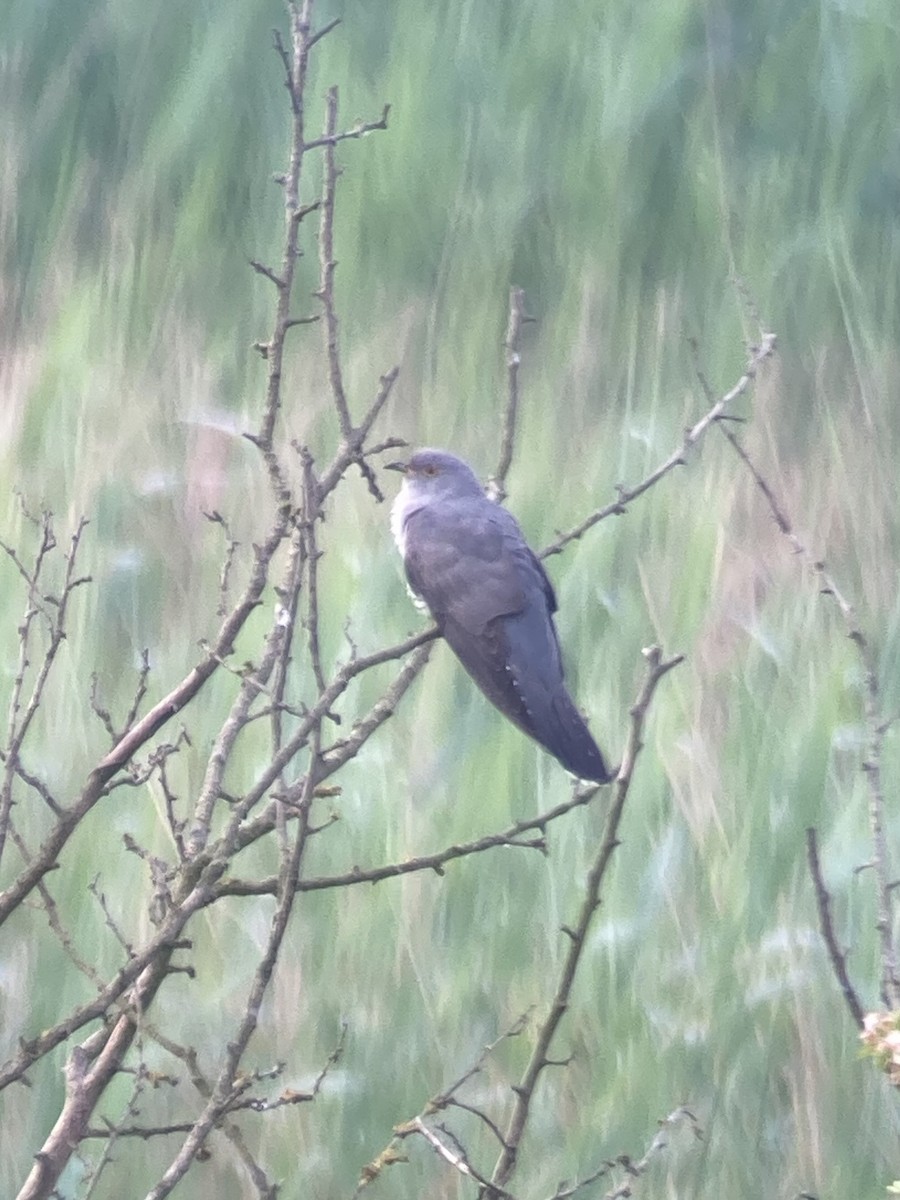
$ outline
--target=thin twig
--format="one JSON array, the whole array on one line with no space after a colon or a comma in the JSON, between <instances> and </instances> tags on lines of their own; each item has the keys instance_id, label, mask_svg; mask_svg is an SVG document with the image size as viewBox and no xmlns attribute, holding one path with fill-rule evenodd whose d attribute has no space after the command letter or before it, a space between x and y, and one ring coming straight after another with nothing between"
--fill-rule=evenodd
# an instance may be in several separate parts
<instances>
[{"instance_id":1,"label":"thin twig","mask_svg":"<svg viewBox=\"0 0 900 1200\"><path fill-rule=\"evenodd\" d=\"M132 1012L123 1012L71 1050L64 1071L66 1085L65 1099L56 1122L34 1157L34 1164L16 1200L44 1200L52 1194L57 1180L80 1142L89 1117L112 1079L118 1072L136 1034L137 1022ZM29 1062L40 1056L38 1043L57 1043L66 1036L65 1027L80 1028L85 1007L95 1007L95 1017L105 1016L109 1005L121 994L120 979L132 970L134 1011L139 1012L150 1004L168 972L171 947L164 939L147 958L135 958L119 973L113 986L103 990L91 1006L84 1006L66 1022L22 1048L11 1071L4 1071L0 1084L22 1076ZM189 914L178 912L177 917L186 920Z\"/></svg>"},{"instance_id":2,"label":"thin twig","mask_svg":"<svg viewBox=\"0 0 900 1200\"><path fill-rule=\"evenodd\" d=\"M209 850L205 859L198 855L198 863L216 861L224 854L229 854L242 843L245 818L261 801L289 763L306 745L316 724L332 710L335 704L357 676L381 664L404 657L436 637L436 630L429 629L404 641L345 663L338 671L279 751L262 770L254 784L234 807L228 827L219 845ZM405 664L394 686L409 686L424 663L416 657L411 664ZM320 765L323 778L337 769L338 764ZM382 719L386 719L388 713L384 711Z\"/></svg>"},{"instance_id":3,"label":"thin twig","mask_svg":"<svg viewBox=\"0 0 900 1200\"><path fill-rule=\"evenodd\" d=\"M880 685L873 652L853 605L844 595L823 560L812 553L796 533L784 508L746 450L731 431L723 426L721 431L749 471L757 487L763 495L778 529L787 540L796 556L808 565L819 579L821 592L833 599L841 615L849 639L857 650L863 670L864 688L864 709L868 743L862 767L866 779L869 798L869 818L873 849L872 865L876 878L876 927L879 935L882 978L882 996L887 1008L900 1008L900 980L898 976L892 898L892 871L885 824L885 806L881 767L884 739L890 723L883 715Z\"/></svg>"},{"instance_id":4,"label":"thin twig","mask_svg":"<svg viewBox=\"0 0 900 1200\"><path fill-rule=\"evenodd\" d=\"M325 347L329 369L330 386L343 440L349 441L352 433L352 423L343 382L340 360L338 319L334 299L334 273L337 265L334 258L333 237L336 183L338 175L335 152L335 135L338 112L338 89L333 85L326 94L325 136L317 142L305 145L305 151L316 145L325 145L323 180L320 216L320 288L318 295L324 310Z\"/></svg>"},{"instance_id":5,"label":"thin twig","mask_svg":"<svg viewBox=\"0 0 900 1200\"><path fill-rule=\"evenodd\" d=\"M575 925L565 929L569 942L548 1014L539 1027L530 1060L521 1080L514 1090L513 1111L504 1136L504 1147L495 1165L487 1195L492 1196L497 1188L504 1188L514 1172L519 1149L531 1109L534 1093L543 1071L551 1064L550 1047L563 1016L567 1010L572 987L587 941L587 936L600 902L600 890L613 854L618 844L618 831L636 762L643 745L643 729L652 699L660 680L683 660L681 654L665 661L659 648L655 646L644 651L647 664L647 676L638 697L630 710L631 724L623 758L615 784L614 799L607 818L602 842L586 878L581 909Z\"/></svg>"},{"instance_id":6,"label":"thin twig","mask_svg":"<svg viewBox=\"0 0 900 1200\"><path fill-rule=\"evenodd\" d=\"M219 582L219 598L216 614L220 620L224 618L228 610L230 582L236 554L240 544L232 535L228 522L219 512L215 511L203 513L207 520L220 526L225 540L225 552L223 556Z\"/></svg>"},{"instance_id":7,"label":"thin twig","mask_svg":"<svg viewBox=\"0 0 900 1200\"><path fill-rule=\"evenodd\" d=\"M455 844L435 853L412 856L401 861L370 868L355 867L341 874L329 876L312 876L298 880L298 890L306 892L329 890L362 884L370 885L388 879L425 871L442 875L447 864L460 859L501 847L519 848L546 852L545 830L553 823L574 810L590 803L599 792L599 788L591 786L576 789L570 799L529 819L517 822L503 830L466 842ZM277 875L252 879L224 878L216 889L219 895L245 896L274 895L277 887ZM239 840L243 849L274 827L274 818L270 813L264 826L244 825ZM530 837L537 830L539 837Z\"/></svg>"},{"instance_id":8,"label":"thin twig","mask_svg":"<svg viewBox=\"0 0 900 1200\"><path fill-rule=\"evenodd\" d=\"M422 1133L425 1119L452 1106L458 1106L471 1112L485 1122L502 1144L502 1136L496 1125L480 1110L459 1100L458 1093L467 1084L482 1072L486 1064L501 1044L510 1039L520 1036L526 1026L527 1014L522 1016L492 1042L484 1046L474 1062L456 1079L439 1093L427 1101L421 1112L414 1117L395 1126L393 1138L377 1157L368 1163L362 1170L355 1194L357 1195L378 1178L385 1168L406 1160L398 1147L407 1137ZM474 1178L487 1182L474 1174Z\"/></svg>"},{"instance_id":9,"label":"thin twig","mask_svg":"<svg viewBox=\"0 0 900 1200\"><path fill-rule=\"evenodd\" d=\"M420 1116L413 1119L412 1126L453 1169L465 1177L472 1179L484 1188L490 1187L493 1195L503 1200L514 1200L511 1193L500 1187L491 1185L487 1179L477 1172L468 1160L467 1156L459 1150L453 1150L449 1147L425 1124Z\"/></svg>"},{"instance_id":10,"label":"thin twig","mask_svg":"<svg viewBox=\"0 0 900 1200\"><path fill-rule=\"evenodd\" d=\"M521 360L520 347L521 330L524 323L534 319L526 315L524 290L515 286L510 289L508 321L505 340L507 375L507 400L503 415L500 452L497 467L486 488L489 498L500 504L506 497L506 478L512 462L516 436L519 399L518 373Z\"/></svg>"},{"instance_id":11,"label":"thin twig","mask_svg":"<svg viewBox=\"0 0 900 1200\"><path fill-rule=\"evenodd\" d=\"M216 803L221 798L224 774L236 744L247 725L253 704L263 692L286 651L293 626L287 614L296 610L296 600L289 599L299 591L303 540L295 529L290 539L279 592L287 601L289 607L280 606L271 623L258 664L243 675L241 686L215 740L195 806L186 848L189 857L198 861L209 840Z\"/></svg>"},{"instance_id":12,"label":"thin twig","mask_svg":"<svg viewBox=\"0 0 900 1200\"><path fill-rule=\"evenodd\" d=\"M307 837L309 809L312 803L314 767L319 748L320 726L313 731L313 745L300 821L292 845L283 860L279 880L278 904L271 923L265 950L257 966L238 1031L228 1044L225 1059L211 1096L174 1159L155 1186L148 1193L147 1200L164 1200L187 1172L210 1132L232 1105L247 1089L252 1081L239 1073L241 1059L257 1026L262 1002L271 980L296 897L296 885Z\"/></svg>"},{"instance_id":13,"label":"thin twig","mask_svg":"<svg viewBox=\"0 0 900 1200\"><path fill-rule=\"evenodd\" d=\"M774 354L776 346L776 335L767 333L762 336L759 346L754 348L744 372L734 386L719 399L695 424L685 431L681 444L653 471L639 483L631 487L621 485L617 488L618 496L615 501L593 512L572 529L562 534L540 552L540 557L545 558L561 552L571 542L580 538L593 526L610 516L624 514L628 505L677 467L685 464L687 452L700 441L711 426L721 421L734 401L749 389L762 362Z\"/></svg>"},{"instance_id":14,"label":"thin twig","mask_svg":"<svg viewBox=\"0 0 900 1200\"><path fill-rule=\"evenodd\" d=\"M810 826L806 831L808 864L814 887L819 918L819 926L834 973L851 1014L858 1028L862 1029L864 1024L864 1010L857 993L849 977L846 961L846 953L840 949L834 927L831 911L831 899L824 883L819 856L816 830Z\"/></svg>"},{"instance_id":15,"label":"thin twig","mask_svg":"<svg viewBox=\"0 0 900 1200\"><path fill-rule=\"evenodd\" d=\"M341 18L337 17L330 21L315 33L310 35L309 40L309 47L311 48L338 26L341 22Z\"/></svg>"},{"instance_id":16,"label":"thin twig","mask_svg":"<svg viewBox=\"0 0 900 1200\"><path fill-rule=\"evenodd\" d=\"M64 557L63 578L58 595L40 596L41 577L57 544L51 514L45 511L40 522L41 535L31 574L27 572L11 549L0 543L16 564L29 587L25 612L19 628L19 657L10 700L6 742L2 752L3 771L0 786L0 861L3 856L10 820L15 779L20 776L19 763L25 742L42 703L57 655L66 635L69 602L75 590L91 580L75 574L81 539L88 522L82 517L72 534ZM26 678L30 678L31 657L37 652L33 647L34 627L42 615L47 625L47 639L26 697Z\"/></svg>"},{"instance_id":17,"label":"thin twig","mask_svg":"<svg viewBox=\"0 0 900 1200\"><path fill-rule=\"evenodd\" d=\"M372 132L388 129L388 121L391 105L385 103L381 118L370 122L359 122L350 129L339 133L335 131L336 127L326 128L326 132L320 137L308 142L304 146L305 152L320 147L331 149L340 142L361 138Z\"/></svg>"},{"instance_id":18,"label":"thin twig","mask_svg":"<svg viewBox=\"0 0 900 1200\"><path fill-rule=\"evenodd\" d=\"M327 686L322 666L319 632L319 609L318 564L322 553L319 549L317 541L317 523L322 515L317 496L312 456L307 450L303 457L304 479L304 516L302 535L305 541L305 553L308 564L307 603L305 618L308 655L319 694L323 693Z\"/></svg>"},{"instance_id":19,"label":"thin twig","mask_svg":"<svg viewBox=\"0 0 900 1200\"><path fill-rule=\"evenodd\" d=\"M271 268L254 259L250 259L249 264L255 272L262 275L275 285L279 290L283 289L285 285L285 281Z\"/></svg>"},{"instance_id":20,"label":"thin twig","mask_svg":"<svg viewBox=\"0 0 900 1200\"><path fill-rule=\"evenodd\" d=\"M399 367L395 366L381 377L378 392L359 426L354 429L349 441L343 441L334 458L318 481L318 492L320 505L328 497L350 466L356 463L363 472L373 498L379 502L383 499L370 467L365 460L365 441L373 425L389 398L399 373Z\"/></svg>"},{"instance_id":21,"label":"thin twig","mask_svg":"<svg viewBox=\"0 0 900 1200\"><path fill-rule=\"evenodd\" d=\"M653 1159L667 1146L667 1130L685 1122L689 1124L697 1138L703 1137L695 1116L683 1104L659 1122L659 1128L647 1149L640 1159L634 1160L625 1156L620 1156L618 1163L625 1169L626 1177L621 1183L605 1193L603 1200L630 1200L634 1195L635 1183L644 1176Z\"/></svg>"}]
</instances>

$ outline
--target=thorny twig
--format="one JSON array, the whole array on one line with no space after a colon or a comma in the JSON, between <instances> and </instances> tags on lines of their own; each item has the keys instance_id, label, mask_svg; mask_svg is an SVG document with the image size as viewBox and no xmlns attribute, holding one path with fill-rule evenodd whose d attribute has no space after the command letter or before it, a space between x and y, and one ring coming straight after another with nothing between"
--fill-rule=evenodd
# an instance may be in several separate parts
<instances>
[{"instance_id":1,"label":"thorny twig","mask_svg":"<svg viewBox=\"0 0 900 1200\"><path fill-rule=\"evenodd\" d=\"M510 291L508 324L505 339L507 374L507 399L502 422L501 443L497 467L486 488L488 497L501 504L506 497L506 478L512 463L517 425L519 398L518 372L521 361L520 342L523 323L534 320L525 313L525 292L520 287L512 287Z\"/></svg>"},{"instance_id":2,"label":"thorny twig","mask_svg":"<svg viewBox=\"0 0 900 1200\"><path fill-rule=\"evenodd\" d=\"M463 843L455 844L433 854L416 855L400 861L370 868L354 867L342 874L330 876L311 876L300 880L297 886L299 891L318 891L364 884L371 884L408 874L430 871L443 876L447 863L504 846L536 850L544 854L547 848L545 833L547 827L575 809L589 804L598 792L597 786L589 785L576 789L571 798L532 818L519 821L506 829ZM239 896L275 894L277 883L276 875L254 879L224 878L218 886L216 894ZM263 832L262 827L254 829L254 842ZM272 827L271 820L266 829L267 833Z\"/></svg>"},{"instance_id":3,"label":"thorny twig","mask_svg":"<svg viewBox=\"0 0 900 1200\"><path fill-rule=\"evenodd\" d=\"M630 487L619 484L617 500L596 510L569 531L560 535L540 552L540 557L545 558L560 552L573 541L580 538L595 525L610 516L623 514L630 503L647 491L678 466L685 464L687 452L700 441L712 425L720 424L734 402L750 388L762 363L774 354L776 347L776 334L766 333L762 337L758 346L754 348L744 372L731 389L722 395L696 423L684 432L682 443L653 471L640 482Z\"/></svg>"},{"instance_id":4,"label":"thorny twig","mask_svg":"<svg viewBox=\"0 0 900 1200\"><path fill-rule=\"evenodd\" d=\"M302 217L310 209L299 204L302 157L305 151L303 123L308 52L322 34L311 31L312 0L290 4L291 51L276 41L285 69L294 120L290 165L282 180L285 197L285 239L281 264L277 270L256 263L254 268L276 284L277 294L273 335L264 348L269 377L258 430L247 436L263 455L275 503L275 514L267 538L255 546L249 579L235 605L222 621L219 634L186 678L138 721L134 705L133 722L94 771L80 797L62 815L41 848L0 899L0 922L13 911L54 865L73 830L114 783L114 778L171 717L184 709L228 656L268 583L271 563L293 527L293 494L273 439L280 406L285 334L298 323L289 310L298 251L297 236ZM89 1004L80 1006L69 1017L21 1048L19 1055L0 1072L0 1079L19 1077L28 1064L91 1020L90 1012L100 1015L130 987L138 1012L149 1005L170 968L171 955L189 918L210 899L209 886L223 872L224 862L201 854L208 836L210 816L220 788L202 794L193 824L187 860L156 931ZM133 1042L137 1023L130 1012L122 1012L113 1024L100 1029L69 1055L67 1100L54 1129L45 1142L20 1196L35 1199L48 1193L82 1135L85 1120ZM354 461L365 453L364 440L389 394L395 373L388 375L361 428L354 431L342 453ZM259 666L245 675L246 693L256 695L270 670L281 627L276 622ZM276 952L296 889L288 886L273 929L270 958ZM304 740L318 742L318 714L308 724ZM261 964L256 987L264 989L268 978ZM238 1059L246 1042L239 1036L234 1045ZM315 787L314 771L308 771L310 795ZM228 754L236 738L218 746ZM256 1013L252 996L246 1019ZM213 757L210 766L215 780L218 765ZM303 847L302 825L295 844Z\"/></svg>"},{"instance_id":5,"label":"thorny twig","mask_svg":"<svg viewBox=\"0 0 900 1200\"><path fill-rule=\"evenodd\" d=\"M25 612L19 627L19 654L9 707L5 744L0 755L3 765L0 781L0 860L1 862L10 825L15 779L26 777L20 768L23 746L41 705L56 657L65 637L69 602L75 589L91 581L89 577L76 575L78 552L87 521L82 517L71 537L63 561L63 578L57 595L41 593L44 571L57 544L51 515L45 511L40 521L40 540L30 573L22 564L13 548L0 541L0 546L13 561L28 587ZM35 627L39 622L46 626L46 643L41 651L34 646ZM29 690L26 684L34 654L40 657ZM46 799L50 790L41 788L41 793Z\"/></svg>"},{"instance_id":6,"label":"thorny twig","mask_svg":"<svg viewBox=\"0 0 900 1200\"><path fill-rule=\"evenodd\" d=\"M486 1193L489 1198L496 1187L504 1188L514 1172L519 1148L530 1112L535 1089L544 1070L551 1065L550 1048L561 1020L567 1009L572 988L594 916L600 904L600 890L613 854L618 844L618 831L638 756L643 746L643 729L653 696L661 679L682 661L681 654L665 660L658 646L652 646L644 652L647 663L647 673L643 687L630 711L631 723L622 761L615 783L613 803L606 819L604 834L599 850L586 878L581 909L574 927L563 927L569 942L548 1014L539 1027L529 1063L522 1078L516 1087L512 1113L504 1135L504 1145L491 1176L491 1186Z\"/></svg>"},{"instance_id":7,"label":"thorny twig","mask_svg":"<svg viewBox=\"0 0 900 1200\"><path fill-rule=\"evenodd\" d=\"M643 728L655 691L662 678L682 661L681 655L665 660L657 646L646 650L647 676L631 710L631 725L601 845L587 876L581 909L575 927L563 927L569 942L548 1014L538 1027L528 1067L514 1090L513 1109L505 1131L483 1109L460 1098L459 1091L480 1072L500 1041L523 1033L524 1018L483 1051L475 1063L444 1091L431 1099L420 1114L396 1127L394 1140L362 1172L357 1192L362 1190L383 1172L384 1168L404 1159L398 1145L411 1135L423 1136L439 1156L458 1173L480 1184L479 1194L492 1200L511 1200L507 1186L513 1174L537 1084L545 1069L555 1064L549 1049L565 1012L592 921L600 903L600 890L618 840L618 830L642 742ZM429 1124L430 1117L450 1107L460 1107L480 1118L492 1132L500 1145L499 1157L490 1178L480 1172L453 1134L442 1128L442 1137ZM587 802L599 789L595 787L577 790L570 805ZM557 1192L558 1197L575 1195L583 1183ZM551 816L546 813L535 821L542 830ZM601 1168L589 1181L599 1178L606 1168ZM652 1152L659 1148L655 1140Z\"/></svg>"},{"instance_id":8,"label":"thorny twig","mask_svg":"<svg viewBox=\"0 0 900 1200\"><path fill-rule=\"evenodd\" d=\"M406 1160L399 1148L402 1142L410 1136L422 1133L424 1120L460 1102L458 1095L461 1089L480 1074L499 1046L508 1040L520 1036L526 1027L527 1014L522 1016L490 1043L485 1046L472 1064L455 1080L435 1096L429 1099L419 1114L395 1127L393 1138L377 1157L363 1168L356 1190L356 1195L380 1176L384 1168ZM502 1136L496 1125L484 1114L464 1105L459 1106L468 1108L483 1120L502 1144Z\"/></svg>"},{"instance_id":9,"label":"thorny twig","mask_svg":"<svg viewBox=\"0 0 900 1200\"><path fill-rule=\"evenodd\" d=\"M148 1193L147 1200L163 1200L186 1174L210 1132L234 1103L250 1086L250 1079L238 1074L241 1060L258 1022L262 1001L271 980L296 897L296 885L306 841L309 811L312 801L314 766L319 747L320 727L314 731L311 766L307 773L307 786L302 806L300 823L295 832L292 846L285 845L279 881L278 903L271 923L265 950L257 966L238 1032L228 1043L224 1062L210 1098L193 1125L179 1152L154 1188Z\"/></svg>"},{"instance_id":10,"label":"thorny twig","mask_svg":"<svg viewBox=\"0 0 900 1200\"><path fill-rule=\"evenodd\" d=\"M320 233L319 237L321 284L318 294L323 306L325 315L325 345L329 371L329 380L342 438L348 442L352 432L352 424L342 377L340 361L338 319L334 296L334 273L337 265L334 258L333 235L336 185L338 174L336 162L334 137L337 127L338 103L338 88L332 86L326 96L325 148Z\"/></svg>"},{"instance_id":11,"label":"thorny twig","mask_svg":"<svg viewBox=\"0 0 900 1200\"><path fill-rule=\"evenodd\" d=\"M840 949L831 912L831 900L825 885L822 873L818 849L818 839L814 828L808 828L806 832L808 865L815 892L819 919L819 926L833 970L852 1016L859 1029L863 1029L864 1010L847 972L846 953Z\"/></svg>"},{"instance_id":12,"label":"thorny twig","mask_svg":"<svg viewBox=\"0 0 900 1200\"><path fill-rule=\"evenodd\" d=\"M225 550L220 571L219 588L219 599L216 611L216 615L220 620L224 618L228 610L230 584L236 555L241 543L232 535L228 521L216 510L204 513L208 521L221 527L225 543Z\"/></svg>"},{"instance_id":13,"label":"thorny twig","mask_svg":"<svg viewBox=\"0 0 900 1200\"><path fill-rule=\"evenodd\" d=\"M639 1160L633 1160L622 1155L617 1163L625 1170L625 1177L621 1183L605 1193L603 1200L629 1200L634 1196L636 1183L646 1172L651 1162L667 1146L667 1130L687 1122L697 1138L702 1138L702 1133L695 1117L686 1106L681 1105L659 1122L659 1129L645 1152Z\"/></svg>"},{"instance_id":14,"label":"thorny twig","mask_svg":"<svg viewBox=\"0 0 900 1200\"><path fill-rule=\"evenodd\" d=\"M824 561L812 553L795 531L787 514L772 489L734 433L723 426L722 432L749 471L757 487L764 497L778 529L787 540L796 556L811 568L819 580L821 593L832 597L843 620L848 637L858 653L863 671L865 720L868 738L867 750L862 766L868 787L870 828L873 846L872 866L876 877L877 929L881 945L882 998L889 1009L900 1007L900 979L897 968L897 953L893 931L892 872L885 826L885 809L881 767L884 738L890 724L883 715L880 684L873 651L852 604L845 596Z\"/></svg>"}]
</instances>

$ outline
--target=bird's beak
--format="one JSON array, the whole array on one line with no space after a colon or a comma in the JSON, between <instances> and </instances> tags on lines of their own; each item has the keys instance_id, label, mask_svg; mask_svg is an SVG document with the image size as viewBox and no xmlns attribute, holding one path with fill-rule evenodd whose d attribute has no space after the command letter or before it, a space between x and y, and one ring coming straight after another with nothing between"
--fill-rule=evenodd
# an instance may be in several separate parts
<instances>
[{"instance_id":1,"label":"bird's beak","mask_svg":"<svg viewBox=\"0 0 900 1200\"><path fill-rule=\"evenodd\" d=\"M408 463L401 461L395 461L383 465L385 469L396 471L405 474L408 469Z\"/></svg>"}]
</instances>

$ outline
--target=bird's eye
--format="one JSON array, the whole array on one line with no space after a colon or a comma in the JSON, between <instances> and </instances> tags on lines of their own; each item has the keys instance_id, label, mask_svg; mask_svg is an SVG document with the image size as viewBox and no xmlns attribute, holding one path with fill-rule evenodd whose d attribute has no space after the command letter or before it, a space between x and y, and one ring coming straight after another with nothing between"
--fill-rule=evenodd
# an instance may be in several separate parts
<instances>
[{"instance_id":1,"label":"bird's eye","mask_svg":"<svg viewBox=\"0 0 900 1200\"><path fill-rule=\"evenodd\" d=\"M430 465L423 466L423 473L427 476L432 477L438 475L438 468L434 465Z\"/></svg>"}]
</instances>

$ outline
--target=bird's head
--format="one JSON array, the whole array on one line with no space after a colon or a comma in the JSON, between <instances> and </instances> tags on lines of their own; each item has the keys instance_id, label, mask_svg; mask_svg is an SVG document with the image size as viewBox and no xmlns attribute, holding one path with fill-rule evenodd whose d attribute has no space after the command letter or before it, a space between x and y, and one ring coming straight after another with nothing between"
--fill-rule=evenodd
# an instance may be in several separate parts
<instances>
[{"instance_id":1,"label":"bird's head","mask_svg":"<svg viewBox=\"0 0 900 1200\"><path fill-rule=\"evenodd\" d=\"M386 468L400 472L403 476L403 490L415 499L428 500L435 498L449 499L473 495L484 497L482 487L471 468L461 459L445 451L434 449L417 450L408 460L386 464Z\"/></svg>"}]
</instances>

